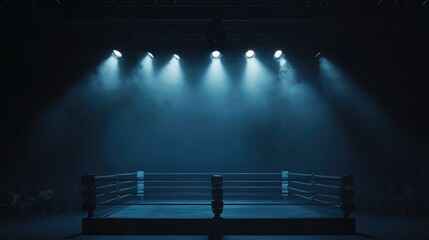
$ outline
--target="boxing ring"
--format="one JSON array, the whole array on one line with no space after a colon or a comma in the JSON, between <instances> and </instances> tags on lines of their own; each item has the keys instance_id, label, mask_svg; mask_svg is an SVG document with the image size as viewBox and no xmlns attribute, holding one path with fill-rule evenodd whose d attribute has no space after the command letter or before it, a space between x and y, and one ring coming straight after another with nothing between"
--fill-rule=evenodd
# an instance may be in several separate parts
<instances>
[{"instance_id":1,"label":"boxing ring","mask_svg":"<svg viewBox=\"0 0 429 240\"><path fill-rule=\"evenodd\" d=\"M349 215L354 209L353 176L348 175L338 176L331 176L283 171L278 173L153 173L138 171L131 173L124 173L101 176L87 175L82 176L82 209L89 214L82 219L82 233L86 235L176 235L263 235L310 234L325 235L356 234L355 219Z\"/></svg>"}]
</instances>

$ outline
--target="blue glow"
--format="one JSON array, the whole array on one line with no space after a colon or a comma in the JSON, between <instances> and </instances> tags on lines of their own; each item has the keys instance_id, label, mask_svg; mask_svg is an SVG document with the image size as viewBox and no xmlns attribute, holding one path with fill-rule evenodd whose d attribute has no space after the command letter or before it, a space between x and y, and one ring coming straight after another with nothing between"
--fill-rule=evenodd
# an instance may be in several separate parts
<instances>
[{"instance_id":1,"label":"blue glow","mask_svg":"<svg viewBox=\"0 0 429 240\"><path fill-rule=\"evenodd\" d=\"M358 86L353 81L351 77L346 74L343 70L325 57L319 59L321 79L321 84L325 95L328 97L333 99L333 101L341 103L339 106L348 110L350 115L352 115L351 119L358 121L357 126L361 126L362 130L366 131L368 135L378 135L381 141L382 135L389 132L393 132L392 127L393 126L389 118L375 100L373 99Z\"/></svg>"},{"instance_id":2,"label":"blue glow","mask_svg":"<svg viewBox=\"0 0 429 240\"><path fill-rule=\"evenodd\" d=\"M272 61L272 52L268 52L267 65L257 56L250 59L243 59L243 53L239 51L237 63L223 59L209 59L205 54L206 64L197 62L186 68L187 57L182 61L175 60L172 55L164 62L159 58L153 59L149 56L142 56L133 74L123 73L122 62L111 57L101 64L88 78L91 85L85 83L73 89L65 99L53 105L52 117L41 120L44 124L39 131L49 138L42 147L42 156L57 155L52 146L75 150L82 158L81 162L88 170L93 166L101 166L104 170L111 169L122 171L141 168L164 171L174 170L178 172L225 171L254 171L286 168L312 168L327 172L333 171L331 166L338 168L345 164L343 160L353 156L355 152L349 151L347 139L341 130L341 125L328 107L326 98L319 98L320 90L314 91L306 79L299 81L299 70L293 70L293 60L285 56L284 63ZM62 151L60 157L67 159L67 151ZM347 114L353 113L356 108L352 108ZM77 164L72 162L68 166L72 167ZM279 71L283 74L279 80ZM107 86L114 90L106 90ZM190 79L188 88L188 75Z\"/></svg>"},{"instance_id":3,"label":"blue glow","mask_svg":"<svg viewBox=\"0 0 429 240\"><path fill-rule=\"evenodd\" d=\"M273 82L275 77L274 73L264 66L257 58L253 57L254 58L247 58L245 70L243 78L243 87L245 91L249 96L249 97L256 98L262 97L266 94L268 94L267 89Z\"/></svg>"},{"instance_id":4,"label":"blue glow","mask_svg":"<svg viewBox=\"0 0 429 240\"><path fill-rule=\"evenodd\" d=\"M174 57L172 57L169 62L162 67L154 80L151 85L152 95L157 99L167 104L170 108L170 110L177 111L183 108L187 96L186 87L187 86L184 78L184 74L179 61Z\"/></svg>"},{"instance_id":5,"label":"blue glow","mask_svg":"<svg viewBox=\"0 0 429 240\"><path fill-rule=\"evenodd\" d=\"M158 77L160 81L169 85L172 85L183 84L184 79L183 78L183 72L181 68L180 63L177 58L174 55L171 60L161 69L159 74Z\"/></svg>"},{"instance_id":6,"label":"blue glow","mask_svg":"<svg viewBox=\"0 0 429 240\"><path fill-rule=\"evenodd\" d=\"M314 94L307 84L303 81L299 81L299 76L297 72L292 65L288 62L284 55L278 60L279 64L279 68L277 88L281 91L281 96L285 98L289 102L292 107L296 105L297 109L305 106L306 109L312 109L308 107L310 99L314 99ZM301 108L300 112L304 112L305 110Z\"/></svg>"},{"instance_id":7,"label":"blue glow","mask_svg":"<svg viewBox=\"0 0 429 240\"><path fill-rule=\"evenodd\" d=\"M153 76L154 76L153 61L153 56L152 58L149 54L149 52L143 59L140 64L141 75L143 76L145 80L149 81L152 80Z\"/></svg>"},{"instance_id":8,"label":"blue glow","mask_svg":"<svg viewBox=\"0 0 429 240\"><path fill-rule=\"evenodd\" d=\"M212 59L212 60L206 72L203 77L203 86L205 90L211 93L224 93L227 89L229 85L228 78L225 70L220 59Z\"/></svg>"},{"instance_id":9,"label":"blue glow","mask_svg":"<svg viewBox=\"0 0 429 240\"><path fill-rule=\"evenodd\" d=\"M115 57L111 56L99 65L96 71L95 80L96 86L103 89L108 90L117 89L120 83L120 78L119 63Z\"/></svg>"},{"instance_id":10,"label":"blue glow","mask_svg":"<svg viewBox=\"0 0 429 240\"><path fill-rule=\"evenodd\" d=\"M346 81L344 72L333 64L334 63L323 57L319 59L322 82L327 89L333 93L337 95L345 95L354 94L354 91L351 89L352 85L350 81Z\"/></svg>"}]
</instances>

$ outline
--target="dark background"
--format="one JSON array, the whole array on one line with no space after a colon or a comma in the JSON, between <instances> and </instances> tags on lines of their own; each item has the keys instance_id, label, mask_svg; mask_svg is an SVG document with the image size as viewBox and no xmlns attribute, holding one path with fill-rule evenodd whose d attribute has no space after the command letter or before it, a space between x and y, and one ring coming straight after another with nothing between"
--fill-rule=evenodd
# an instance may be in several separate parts
<instances>
[{"instance_id":1,"label":"dark background","mask_svg":"<svg viewBox=\"0 0 429 240\"><path fill-rule=\"evenodd\" d=\"M311 1L307 4L296 1L262 1L246 2L234 1L229 5L220 5L215 1L177 1L152 2L132 5L123 0L114 5L95 1L63 1L61 6L54 1L40 1L36 4L13 2L1 5L1 74L2 138L1 181L5 184L35 183L46 180L52 183L62 181L79 183L80 175L91 172L98 174L143 170L153 172L235 172L278 172L282 170L338 175L348 173L355 175L359 194L364 198L381 191L388 182L400 186L409 182L416 191L421 209L426 209L423 199L428 195L428 135L427 93L429 41L428 7L420 5L422 1L399 1L399 6L390 0L378 5L369 1ZM206 41L207 28L213 18L220 18L226 34L222 63L229 75L230 91L212 103L201 89L202 78L210 62ZM177 92L157 86L155 90L136 84L131 73L147 50L157 55L155 69L160 70L168 61L173 51L179 51L182 57L181 64L186 85ZM259 60L274 77L259 99L252 101L240 90L245 64L243 53L249 47L255 49ZM116 46L122 50L120 86L112 91L94 90L90 84L97 76L97 68ZM299 76L290 86L296 86L297 93L285 86L272 55L275 48L285 49L287 59ZM347 84L345 88L336 89L327 79L314 56L318 51L341 73Z\"/></svg>"}]
</instances>

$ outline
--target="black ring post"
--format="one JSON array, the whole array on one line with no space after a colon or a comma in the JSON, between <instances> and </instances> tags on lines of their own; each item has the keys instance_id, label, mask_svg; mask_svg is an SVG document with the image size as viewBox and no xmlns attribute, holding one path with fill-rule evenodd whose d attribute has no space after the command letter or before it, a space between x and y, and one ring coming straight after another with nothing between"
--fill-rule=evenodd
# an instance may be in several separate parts
<instances>
[{"instance_id":1,"label":"black ring post","mask_svg":"<svg viewBox=\"0 0 429 240\"><path fill-rule=\"evenodd\" d=\"M344 217L348 218L350 214L354 209L354 191L352 187L353 187L354 183L354 177L350 175L344 175L341 177L340 188L339 187L340 195L340 206L343 211Z\"/></svg>"},{"instance_id":2,"label":"black ring post","mask_svg":"<svg viewBox=\"0 0 429 240\"><path fill-rule=\"evenodd\" d=\"M86 174L88 175L83 175L81 180L82 186L82 196L83 200L82 209L84 211L88 211L88 218L92 218L93 216L94 209L96 208L96 198L95 189L96 191L95 184L95 179L94 175L90 174Z\"/></svg>"},{"instance_id":3,"label":"black ring post","mask_svg":"<svg viewBox=\"0 0 429 240\"><path fill-rule=\"evenodd\" d=\"M222 175L212 175L211 179L212 189L211 191L212 195L212 200L211 202L212 210L215 216L213 217L216 219L220 219L220 216L223 211L224 202L223 201L223 179Z\"/></svg>"}]
</instances>

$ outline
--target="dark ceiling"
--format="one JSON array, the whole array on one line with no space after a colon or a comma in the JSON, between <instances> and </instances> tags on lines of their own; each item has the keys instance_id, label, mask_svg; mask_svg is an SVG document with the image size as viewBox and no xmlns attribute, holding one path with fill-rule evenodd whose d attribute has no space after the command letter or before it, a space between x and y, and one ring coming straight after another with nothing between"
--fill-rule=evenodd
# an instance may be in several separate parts
<instances>
[{"instance_id":1,"label":"dark ceiling","mask_svg":"<svg viewBox=\"0 0 429 240\"><path fill-rule=\"evenodd\" d=\"M177 24L203 24L214 17L221 17L227 24L245 24L249 21L258 21L276 23L282 23L286 21L321 21L364 19L395 18L399 16L406 16L414 18L422 18L428 12L429 4L427 0L382 0L376 1L364 0L360 1L346 0L317 0L297 0L293 1L267 0L255 0L249 1L235 0L231 1L213 0L103 0L31 0L9 1L5 0L0 3L3 12L2 17L14 17L27 16L60 20L79 21L95 20L118 21L141 21L147 23L147 19L157 24L168 23L174 23L178 20Z\"/></svg>"}]
</instances>

